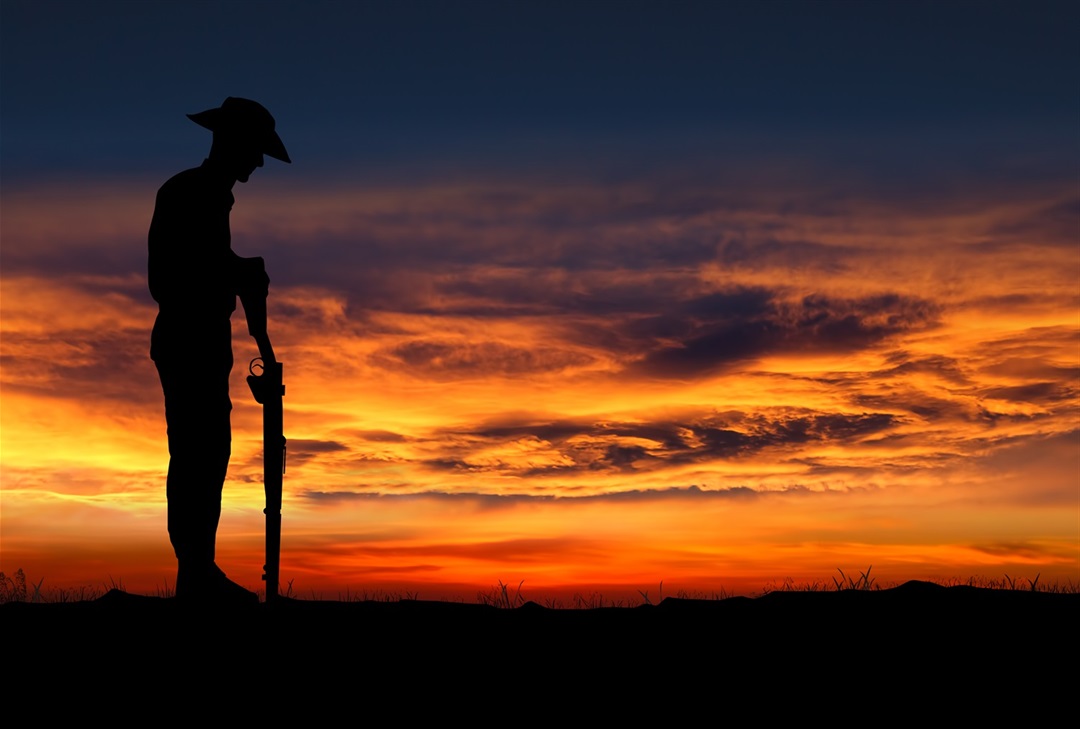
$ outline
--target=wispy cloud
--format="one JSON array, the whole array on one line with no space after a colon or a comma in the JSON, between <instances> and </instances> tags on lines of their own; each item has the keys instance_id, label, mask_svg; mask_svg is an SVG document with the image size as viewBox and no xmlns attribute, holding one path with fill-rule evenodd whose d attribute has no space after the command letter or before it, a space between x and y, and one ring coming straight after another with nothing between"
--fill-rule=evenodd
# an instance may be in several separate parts
<instances>
[{"instance_id":1,"label":"wispy cloud","mask_svg":"<svg viewBox=\"0 0 1080 729\"><path fill-rule=\"evenodd\" d=\"M267 257L272 280L271 332L286 367L287 496L297 548L319 573L474 580L471 564L566 565L601 564L623 549L622 575L637 574L629 562L699 574L730 565L736 537L762 560L793 554L891 555L897 565L935 559L976 566L983 559L1057 562L1070 533L1059 517L1076 499L1076 419L1080 413L1075 237L1067 224L1076 199L1049 182L1012 192L978 183L953 197L767 189L762 185L553 184L522 179L392 188L242 191L233 220L237 252ZM164 509L165 429L160 391L147 344L156 309L144 286L147 189L114 187L84 198L48 188L4 197L2 388L5 556L47 553L29 525L48 514L87 508L101 515L100 540L118 539ZM233 453L226 512L256 534L262 470L260 410L247 396L243 363L255 355L238 311L234 321ZM894 513L938 536L932 550L907 526L878 520ZM749 532L710 537L743 519ZM891 539L888 549L875 542L874 523ZM584 531L578 542L562 536L570 526ZM63 219L48 216L63 203Z\"/></svg>"}]
</instances>

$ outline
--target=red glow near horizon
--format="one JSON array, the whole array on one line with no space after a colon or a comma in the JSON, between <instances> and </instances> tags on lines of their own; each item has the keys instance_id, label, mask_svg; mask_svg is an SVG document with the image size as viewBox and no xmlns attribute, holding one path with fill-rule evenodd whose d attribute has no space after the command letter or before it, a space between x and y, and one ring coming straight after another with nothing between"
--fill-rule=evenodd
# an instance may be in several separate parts
<instances>
[{"instance_id":1,"label":"red glow near horizon","mask_svg":"<svg viewBox=\"0 0 1080 729\"><path fill-rule=\"evenodd\" d=\"M1069 581L1080 578L1078 402L1080 363L1076 246L1053 227L1038 228L1039 213L1058 197L985 205L971 214L852 206L842 221L808 212L778 216L772 196L747 201L738 212L714 209L624 221L613 191L552 189L520 183L518 202L495 210L485 187L253 195L234 212L235 248L243 255L265 254L270 268L301 267L308 283L272 287L272 336L286 368L289 454L281 576L303 594L379 591L471 598L501 581L534 596L658 594L752 592L771 582L829 580L834 572L872 569L882 582L1003 574ZM2 568L59 587L120 579L131 590L151 592L174 577L164 518L165 428L159 386L146 350L155 309L139 276L54 272L49 262L64 253L142 251L148 211L145 192L117 188L82 201L40 189L5 211L5 243L18 267L2 278ZM238 314L234 323L233 451L219 540L219 562L237 581L257 588L262 561L259 411L242 384L242 364L256 354ZM654 255L720 228L742 230L743 241L706 261ZM544 227L561 216L592 221L581 236ZM374 254L399 256L381 268L363 265ZM78 228L49 214L60 200ZM306 240L302 254L288 248L290 240Z\"/></svg>"}]
</instances>

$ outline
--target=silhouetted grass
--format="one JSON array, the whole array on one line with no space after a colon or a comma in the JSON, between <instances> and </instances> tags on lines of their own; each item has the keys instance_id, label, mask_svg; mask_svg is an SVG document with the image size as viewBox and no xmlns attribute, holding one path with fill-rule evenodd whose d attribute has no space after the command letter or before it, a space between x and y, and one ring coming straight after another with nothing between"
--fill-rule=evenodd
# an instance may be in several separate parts
<instances>
[{"instance_id":1,"label":"silhouetted grass","mask_svg":"<svg viewBox=\"0 0 1080 729\"><path fill-rule=\"evenodd\" d=\"M501 608L513 608L521 606L526 602L521 593L521 588L524 583L524 579L520 581L513 595L510 594L509 585L505 584L499 579L497 588L496 586L487 591L480 591L477 595L477 603L485 605L490 605Z\"/></svg>"},{"instance_id":2,"label":"silhouetted grass","mask_svg":"<svg viewBox=\"0 0 1080 729\"><path fill-rule=\"evenodd\" d=\"M30 582L21 568L11 575L0 572L0 604L12 602L53 603L82 602L96 600L112 589L126 591L123 580L111 576L99 586L89 585L74 587L45 587L45 578ZM1041 573L1032 578L1014 578L1006 573L1000 579L980 576L926 580L947 587L965 586L996 590L1034 592L1057 594L1080 594L1080 581L1071 580L1051 582L1041 581ZM864 572L847 573L838 568L839 577L832 577L830 583L823 580L798 582L790 578L766 585L759 594L764 595L774 592L818 592L877 591L897 587L895 583L882 584L871 574L872 566ZM607 598L602 592L575 593L568 599L539 596L532 601L551 609L567 609L624 608L658 604L665 598L663 581L660 581L654 602L649 590L637 590L640 602L629 598ZM309 595L300 595L294 586L294 580L289 580L279 592L283 597L316 601L333 600L340 602L396 602L421 599L418 592L359 589L355 591L349 588L330 597L312 589ZM477 592L476 603L504 609L518 608L529 601L523 591L524 579L515 586L499 579L496 586ZM679 590L668 597L702 600L724 600L737 595L722 588L713 592ZM150 596L161 598L174 597L174 588L167 581ZM265 601L265 591L259 591L260 598Z\"/></svg>"},{"instance_id":3,"label":"silhouetted grass","mask_svg":"<svg viewBox=\"0 0 1080 729\"><path fill-rule=\"evenodd\" d=\"M123 580L111 576L99 586L89 585L70 587L54 587L42 588L46 578L39 579L37 583L29 583L23 570L20 568L10 576L0 571L0 604L11 602L52 603L62 603L83 602L96 600L112 589L126 591ZM170 598L174 596L174 587L169 586L167 579L162 587L156 589L152 596L162 598Z\"/></svg>"},{"instance_id":4,"label":"silhouetted grass","mask_svg":"<svg viewBox=\"0 0 1080 729\"><path fill-rule=\"evenodd\" d=\"M823 581L815 581L803 583L797 583L789 577L779 584L771 583L764 588L762 594L768 594L772 592L814 592L859 590L866 591L875 591L896 586L892 584L885 587L879 584L875 578L870 577L872 565L864 572L859 572L859 578L846 574L838 568L840 578L833 577L831 585Z\"/></svg>"}]
</instances>

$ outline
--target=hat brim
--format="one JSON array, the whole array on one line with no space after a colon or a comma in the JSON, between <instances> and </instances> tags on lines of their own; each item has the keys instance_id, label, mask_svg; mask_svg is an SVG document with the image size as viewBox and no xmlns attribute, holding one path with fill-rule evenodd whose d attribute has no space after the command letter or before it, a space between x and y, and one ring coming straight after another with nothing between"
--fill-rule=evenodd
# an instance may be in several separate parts
<instances>
[{"instance_id":1,"label":"hat brim","mask_svg":"<svg viewBox=\"0 0 1080 729\"><path fill-rule=\"evenodd\" d=\"M263 153L267 156L291 164L291 160L282 141L275 131L270 131L263 143Z\"/></svg>"}]
</instances>

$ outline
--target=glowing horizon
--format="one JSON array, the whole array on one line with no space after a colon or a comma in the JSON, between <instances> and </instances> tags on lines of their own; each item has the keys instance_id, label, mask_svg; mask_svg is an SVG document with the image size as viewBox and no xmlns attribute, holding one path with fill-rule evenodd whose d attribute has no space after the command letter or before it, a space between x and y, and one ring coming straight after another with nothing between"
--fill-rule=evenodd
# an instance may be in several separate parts
<instances>
[{"instance_id":1,"label":"glowing horizon","mask_svg":"<svg viewBox=\"0 0 1080 729\"><path fill-rule=\"evenodd\" d=\"M289 467L285 482L282 578L304 594L388 590L468 597L501 581L534 595L597 591L632 595L663 582L665 592L753 591L770 582L820 580L872 566L879 581L1009 574L1068 582L1080 575L1078 380L1080 373L1080 261L1069 223L1075 204L1072 188L967 189L963 198L935 202L833 197L827 213L814 210L815 193L723 186L676 191L645 185L553 185L526 179L378 188L238 187L233 249L266 258L271 277L271 335L285 367ZM156 373L146 351L156 308L139 271L153 190L134 183L93 189L44 186L5 194L2 305L3 569L68 587L119 577L130 590L152 591L173 578L173 561L164 526L165 423ZM240 583L257 588L262 560L260 413L241 379L254 352L239 311L234 318L233 451L219 536L219 562Z\"/></svg>"}]
</instances>

